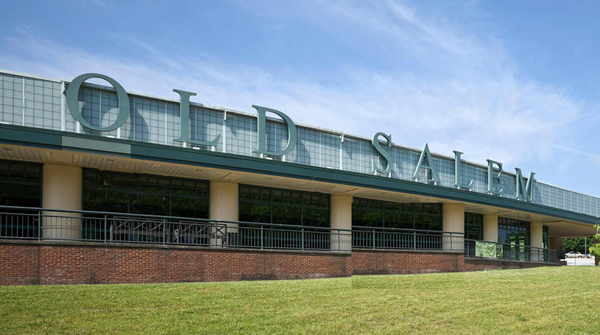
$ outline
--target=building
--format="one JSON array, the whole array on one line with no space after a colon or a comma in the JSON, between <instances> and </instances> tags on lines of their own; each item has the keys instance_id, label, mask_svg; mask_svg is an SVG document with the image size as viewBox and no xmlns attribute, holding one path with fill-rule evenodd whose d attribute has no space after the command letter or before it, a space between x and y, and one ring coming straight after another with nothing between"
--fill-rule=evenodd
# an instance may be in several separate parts
<instances>
[{"instance_id":1,"label":"building","mask_svg":"<svg viewBox=\"0 0 600 335\"><path fill-rule=\"evenodd\" d=\"M463 161L458 150L451 156L432 154L427 144L420 150L395 145L390 134L376 133L372 139L294 123L284 112L255 105L256 115L189 102L194 93L175 89L170 99L126 91L116 80L100 74L86 74L69 81L0 71L0 284L107 283L312 278L377 273L410 273L477 270L560 265L560 237L591 235L600 216L600 199L537 181L534 173L504 171L501 162L490 160L479 165ZM105 79L110 87L86 83L90 78Z\"/></svg>"}]
</instances>

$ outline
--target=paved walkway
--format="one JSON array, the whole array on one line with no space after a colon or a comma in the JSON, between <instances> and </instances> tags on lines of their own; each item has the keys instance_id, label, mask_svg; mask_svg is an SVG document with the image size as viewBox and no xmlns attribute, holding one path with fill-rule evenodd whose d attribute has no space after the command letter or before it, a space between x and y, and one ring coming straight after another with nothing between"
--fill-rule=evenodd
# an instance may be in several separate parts
<instances>
[{"instance_id":1,"label":"paved walkway","mask_svg":"<svg viewBox=\"0 0 600 335\"><path fill-rule=\"evenodd\" d=\"M595 259L593 258L567 258L567 265L586 266L594 266L595 262L594 264Z\"/></svg>"}]
</instances>

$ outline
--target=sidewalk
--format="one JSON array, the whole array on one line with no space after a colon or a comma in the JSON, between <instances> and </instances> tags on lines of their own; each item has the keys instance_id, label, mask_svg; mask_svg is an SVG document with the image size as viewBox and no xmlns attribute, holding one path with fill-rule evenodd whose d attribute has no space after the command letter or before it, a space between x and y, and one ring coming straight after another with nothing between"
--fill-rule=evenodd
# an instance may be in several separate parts
<instances>
[{"instance_id":1,"label":"sidewalk","mask_svg":"<svg viewBox=\"0 0 600 335\"><path fill-rule=\"evenodd\" d=\"M595 262L595 259L593 258L567 258L566 261L567 261L567 265L572 266L570 265L583 266L594 266Z\"/></svg>"}]
</instances>

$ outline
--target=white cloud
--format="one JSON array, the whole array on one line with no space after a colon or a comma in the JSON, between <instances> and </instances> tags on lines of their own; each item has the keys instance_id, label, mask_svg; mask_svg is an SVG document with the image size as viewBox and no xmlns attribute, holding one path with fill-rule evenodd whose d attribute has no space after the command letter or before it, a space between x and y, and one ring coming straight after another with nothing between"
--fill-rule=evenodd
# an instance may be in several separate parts
<instances>
[{"instance_id":1,"label":"white cloud","mask_svg":"<svg viewBox=\"0 0 600 335\"><path fill-rule=\"evenodd\" d=\"M405 75L400 71L369 67L348 66L340 74L345 84L334 87L319 83L298 72L290 71L283 76L275 70L225 62L209 57L188 57L160 52L149 43L129 37L130 41L144 51L145 58L129 58L111 54L94 54L76 47L23 34L17 38L6 38L0 52L0 64L8 69L71 79L82 73L99 72L113 77L129 90L176 98L173 87L199 93L193 101L252 112L251 104L267 106L285 112L295 121L354 133L369 137L379 130L391 134L395 143L421 148L428 141L433 151L451 155L453 148L465 152L465 159L483 164L489 158L514 166L532 157L544 160L553 155L556 144L561 142L562 129L581 115L582 103L572 98L563 89L534 82L520 76L517 68L498 40L470 35L450 23L435 17L427 17L410 8L391 1L369 3L319 2L319 11L308 5L299 6L298 16L306 15L314 24L350 27L368 36L385 39L390 51L408 53L424 68L430 68L423 76Z\"/></svg>"}]
</instances>

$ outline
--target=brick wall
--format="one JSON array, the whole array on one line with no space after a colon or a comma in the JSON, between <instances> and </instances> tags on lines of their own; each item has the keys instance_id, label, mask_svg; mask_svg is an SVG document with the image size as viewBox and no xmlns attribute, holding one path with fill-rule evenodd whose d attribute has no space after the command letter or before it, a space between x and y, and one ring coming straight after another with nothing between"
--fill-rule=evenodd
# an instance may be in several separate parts
<instances>
[{"instance_id":1,"label":"brick wall","mask_svg":"<svg viewBox=\"0 0 600 335\"><path fill-rule=\"evenodd\" d=\"M423 273L446 272L453 272L460 271L460 264L464 259L463 253L441 253L421 252L381 250L353 250L352 257L353 274L361 275L368 274L400 274Z\"/></svg>"},{"instance_id":2,"label":"brick wall","mask_svg":"<svg viewBox=\"0 0 600 335\"><path fill-rule=\"evenodd\" d=\"M501 260L487 259L465 259L462 252L440 252L434 253L430 252L410 251L388 250L353 250L352 255L352 260L353 274L357 275L376 274L403 274L426 273L451 272L528 268L542 266L557 266L554 264L548 264Z\"/></svg>"},{"instance_id":3,"label":"brick wall","mask_svg":"<svg viewBox=\"0 0 600 335\"><path fill-rule=\"evenodd\" d=\"M213 250L206 248L199 248L127 246L102 245L32 244L0 244L0 285L58 284L187 282L271 279L297 279L351 276L351 254L338 253L283 252L271 251L233 250Z\"/></svg>"},{"instance_id":4,"label":"brick wall","mask_svg":"<svg viewBox=\"0 0 600 335\"><path fill-rule=\"evenodd\" d=\"M99 243L78 244L64 243L34 242L22 243L2 242L0 246L0 285L65 284L109 283L142 283L185 282L322 278L369 274L399 274L468 271L523 268L544 265L537 263L476 259L464 259L462 252L428 252L373 250L355 250L351 253L274 251L222 249L133 245L106 245Z\"/></svg>"},{"instance_id":5,"label":"brick wall","mask_svg":"<svg viewBox=\"0 0 600 335\"><path fill-rule=\"evenodd\" d=\"M29 285L38 283L39 266L38 257L38 245L16 244L0 244L0 285Z\"/></svg>"}]
</instances>

